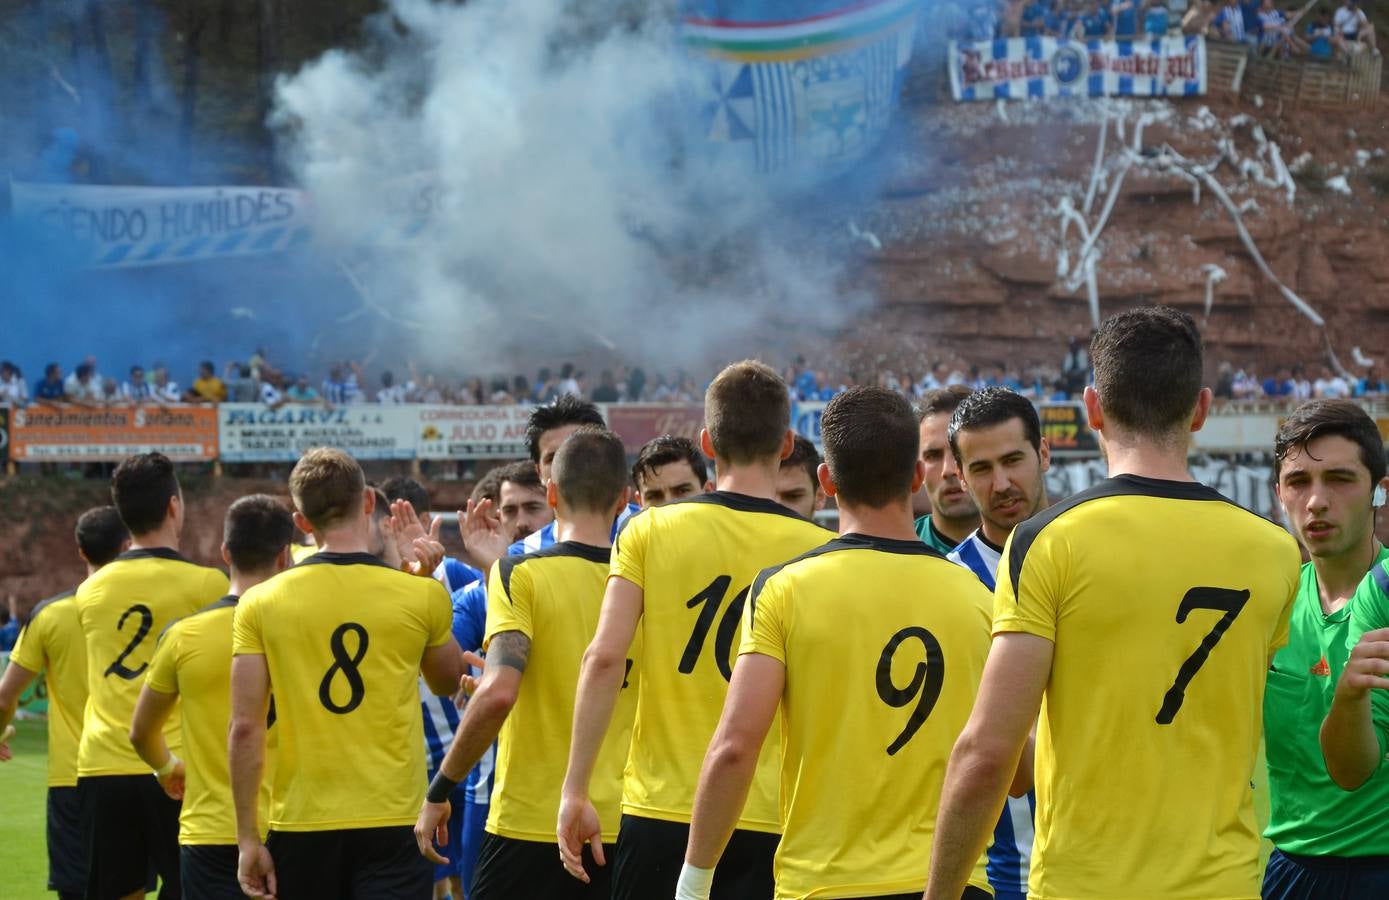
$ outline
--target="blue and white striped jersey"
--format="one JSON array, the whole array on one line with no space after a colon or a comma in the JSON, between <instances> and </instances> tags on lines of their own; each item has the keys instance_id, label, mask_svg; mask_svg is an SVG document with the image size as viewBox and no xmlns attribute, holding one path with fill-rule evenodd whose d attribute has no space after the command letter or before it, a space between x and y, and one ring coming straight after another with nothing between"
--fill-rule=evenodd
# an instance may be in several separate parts
<instances>
[{"instance_id":1,"label":"blue and white striped jersey","mask_svg":"<svg viewBox=\"0 0 1389 900\"><path fill-rule=\"evenodd\" d=\"M482 572L452 557L445 557L433 573L433 577L442 583L450 595L483 578Z\"/></svg>"},{"instance_id":2,"label":"blue and white striped jersey","mask_svg":"<svg viewBox=\"0 0 1389 900\"><path fill-rule=\"evenodd\" d=\"M1024 797L1009 797L994 832L994 841L988 850L987 873L991 885L997 893L1026 894L1034 832L1035 792L1029 791ZM993 545L977 529L947 555L948 559L972 571L989 590L996 589L996 574L1001 560L1002 548Z\"/></svg>"},{"instance_id":3,"label":"blue and white striped jersey","mask_svg":"<svg viewBox=\"0 0 1389 900\"><path fill-rule=\"evenodd\" d=\"M480 579L453 593L453 635L464 650L481 651L485 628L487 597L485 579ZM470 772L464 784L464 788L468 803L485 808L490 807L490 799L495 779L495 761L496 743L494 742ZM480 670L474 669L472 674L481 675Z\"/></svg>"},{"instance_id":4,"label":"blue and white striped jersey","mask_svg":"<svg viewBox=\"0 0 1389 900\"><path fill-rule=\"evenodd\" d=\"M508 549L508 556L519 556L549 547L556 543L556 523L552 521L539 530L512 544ZM612 536L615 538L619 530L631 516L640 511L640 507L629 503L626 508L619 516L613 525Z\"/></svg>"}]
</instances>

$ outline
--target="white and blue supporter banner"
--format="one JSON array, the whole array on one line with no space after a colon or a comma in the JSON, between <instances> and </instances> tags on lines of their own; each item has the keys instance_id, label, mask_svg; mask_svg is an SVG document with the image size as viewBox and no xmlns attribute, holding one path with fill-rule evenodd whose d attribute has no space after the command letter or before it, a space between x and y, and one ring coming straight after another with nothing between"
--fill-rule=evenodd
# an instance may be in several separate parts
<instances>
[{"instance_id":1,"label":"white and blue supporter banner","mask_svg":"<svg viewBox=\"0 0 1389 900\"><path fill-rule=\"evenodd\" d=\"M951 42L948 60L952 96L957 101L1079 96L1084 97L1115 96L1153 97L1205 95L1207 87L1207 62L1203 36L1170 36L1144 40L1077 40L1043 37Z\"/></svg>"},{"instance_id":2,"label":"white and blue supporter banner","mask_svg":"<svg viewBox=\"0 0 1389 900\"><path fill-rule=\"evenodd\" d=\"M10 182L12 216L35 221L59 239L69 242L94 267L144 266L279 252L302 244L310 239L311 202L304 191L272 187L152 187L52 184Z\"/></svg>"}]
</instances>

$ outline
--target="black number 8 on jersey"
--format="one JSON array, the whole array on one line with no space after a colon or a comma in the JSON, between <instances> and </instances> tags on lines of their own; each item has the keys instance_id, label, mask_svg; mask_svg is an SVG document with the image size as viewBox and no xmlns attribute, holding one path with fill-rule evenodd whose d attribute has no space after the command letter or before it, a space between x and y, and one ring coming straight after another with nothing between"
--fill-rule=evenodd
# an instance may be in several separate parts
<instances>
[{"instance_id":1,"label":"black number 8 on jersey","mask_svg":"<svg viewBox=\"0 0 1389 900\"><path fill-rule=\"evenodd\" d=\"M349 622L341 625L332 633L329 643L334 662L326 672L319 688L319 698L322 705L331 712L338 714L349 714L362 703L365 695L365 686L358 668L365 658L369 643L369 635L365 628L357 623ZM338 704L333 697L333 685L340 672L350 691L346 704ZM349 632L356 635L355 650L350 656L344 639Z\"/></svg>"},{"instance_id":2,"label":"black number 8 on jersey","mask_svg":"<svg viewBox=\"0 0 1389 900\"><path fill-rule=\"evenodd\" d=\"M894 755L911 740L927 719L939 699L944 682L944 660L941 645L932 633L918 625L898 630L883 648L876 668L876 687L879 697L890 706L896 708L905 707L915 699L917 704L911 714L903 731L887 748L888 755ZM900 648L909 639L916 639L924 646L925 660L917 664L911 679L905 687L898 688L893 681L892 673L893 661Z\"/></svg>"}]
</instances>

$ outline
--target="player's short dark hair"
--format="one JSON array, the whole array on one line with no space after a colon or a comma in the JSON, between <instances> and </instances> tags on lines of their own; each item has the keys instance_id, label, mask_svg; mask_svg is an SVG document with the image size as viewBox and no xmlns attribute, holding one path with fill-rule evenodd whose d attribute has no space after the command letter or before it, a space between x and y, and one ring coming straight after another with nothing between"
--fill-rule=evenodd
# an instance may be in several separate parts
<instances>
[{"instance_id":1,"label":"player's short dark hair","mask_svg":"<svg viewBox=\"0 0 1389 900\"><path fill-rule=\"evenodd\" d=\"M604 427L584 426L567 438L556 453L553 466L553 477L561 499L570 510L599 512L609 510L624 496L630 484L624 445L619 437Z\"/></svg>"},{"instance_id":2,"label":"player's short dark hair","mask_svg":"<svg viewBox=\"0 0 1389 900\"><path fill-rule=\"evenodd\" d=\"M240 498L228 508L224 521L223 540L233 567L240 572L262 572L270 568L293 538L294 526L291 514L280 501L270 495L256 494Z\"/></svg>"},{"instance_id":3,"label":"player's short dark hair","mask_svg":"<svg viewBox=\"0 0 1389 900\"><path fill-rule=\"evenodd\" d=\"M569 425L606 427L606 423L597 406L591 402L571 394L564 394L551 403L538 406L532 411L527 424L526 433L527 448L532 462L540 463L540 438L546 432Z\"/></svg>"},{"instance_id":4,"label":"player's short dark hair","mask_svg":"<svg viewBox=\"0 0 1389 900\"><path fill-rule=\"evenodd\" d=\"M935 415L952 415L959 406L973 391L967 386L960 384L930 390L924 393L914 405L915 418L919 425L927 417Z\"/></svg>"},{"instance_id":5,"label":"player's short dark hair","mask_svg":"<svg viewBox=\"0 0 1389 900\"><path fill-rule=\"evenodd\" d=\"M676 462L686 462L690 467L696 479L702 487L707 481L707 461L693 440L686 437L668 434L657 437L649 441L640 448L631 471L631 480L639 486L646 474L654 474L655 470Z\"/></svg>"},{"instance_id":6,"label":"player's short dark hair","mask_svg":"<svg viewBox=\"0 0 1389 900\"><path fill-rule=\"evenodd\" d=\"M512 483L531 491L543 491L544 487L534 464L523 461L506 464L498 470L498 494L503 483Z\"/></svg>"},{"instance_id":7,"label":"player's short dark hair","mask_svg":"<svg viewBox=\"0 0 1389 900\"><path fill-rule=\"evenodd\" d=\"M1194 320L1184 312L1165 306L1145 306L1115 314L1104 321L1091 339L1090 356L1094 369L1095 387L1104 417L1122 428L1153 438L1169 438L1177 429L1186 430L1201 390L1203 377L1203 344Z\"/></svg>"},{"instance_id":8,"label":"player's short dark hair","mask_svg":"<svg viewBox=\"0 0 1389 900\"><path fill-rule=\"evenodd\" d=\"M123 543L131 536L116 507L107 505L93 508L86 511L78 518L75 529L75 540L85 559L94 566L103 566L115 559L120 554Z\"/></svg>"},{"instance_id":9,"label":"player's short dark hair","mask_svg":"<svg viewBox=\"0 0 1389 900\"><path fill-rule=\"evenodd\" d=\"M904 396L894 391L872 386L853 387L829 401L823 412L821 426L826 462L842 503L880 508L909 498L919 451L919 432L912 408Z\"/></svg>"},{"instance_id":10,"label":"player's short dark hair","mask_svg":"<svg viewBox=\"0 0 1389 900\"><path fill-rule=\"evenodd\" d=\"M1025 437L1035 451L1040 451L1041 427L1039 415L1032 402L1015 391L1002 387L988 387L971 393L962 401L953 414L948 427L947 434L952 452L957 462L961 460L957 438L958 432L992 427L1017 419L1022 422Z\"/></svg>"},{"instance_id":11,"label":"player's short dark hair","mask_svg":"<svg viewBox=\"0 0 1389 900\"><path fill-rule=\"evenodd\" d=\"M710 384L705 394L704 419L716 456L734 464L754 463L773 457L779 458L790 420L790 401L787 385L773 369L758 361L747 360L728 365Z\"/></svg>"},{"instance_id":12,"label":"player's short dark hair","mask_svg":"<svg viewBox=\"0 0 1389 900\"><path fill-rule=\"evenodd\" d=\"M111 491L113 502L123 522L132 535L146 534L160 527L167 516L169 499L180 494L180 487L171 461L163 453L152 452L126 457L113 472Z\"/></svg>"},{"instance_id":13,"label":"player's short dark hair","mask_svg":"<svg viewBox=\"0 0 1389 900\"><path fill-rule=\"evenodd\" d=\"M495 506L499 499L503 467L499 466L490 469L479 478L475 484L470 496L472 502L477 503L484 499L491 500Z\"/></svg>"},{"instance_id":14,"label":"player's short dark hair","mask_svg":"<svg viewBox=\"0 0 1389 900\"><path fill-rule=\"evenodd\" d=\"M1357 403L1343 399L1315 399L1298 406L1280 426L1275 439L1274 452L1275 461L1274 474L1275 480L1280 476L1283 462L1292 451L1305 452L1308 444L1319 437L1340 436L1358 445L1362 462L1370 473L1372 484L1377 484L1386 474L1385 447L1375 420Z\"/></svg>"},{"instance_id":15,"label":"player's short dark hair","mask_svg":"<svg viewBox=\"0 0 1389 900\"><path fill-rule=\"evenodd\" d=\"M430 496L426 488L416 480L407 476L393 476L381 483L380 487L389 501L404 499L411 505L417 516L423 517L429 513L431 506Z\"/></svg>"},{"instance_id":16,"label":"player's short dark hair","mask_svg":"<svg viewBox=\"0 0 1389 900\"><path fill-rule=\"evenodd\" d=\"M795 468L802 468L806 473L814 490L819 489L818 468L822 461L821 456L811 441L800 434L795 434L793 440L792 454L781 460L780 469Z\"/></svg>"},{"instance_id":17,"label":"player's short dark hair","mask_svg":"<svg viewBox=\"0 0 1389 900\"><path fill-rule=\"evenodd\" d=\"M298 511L318 530L324 530L345 520L360 508L366 482L360 465L346 452L334 448L321 447L308 450L296 464L290 475L289 484L291 495Z\"/></svg>"}]
</instances>

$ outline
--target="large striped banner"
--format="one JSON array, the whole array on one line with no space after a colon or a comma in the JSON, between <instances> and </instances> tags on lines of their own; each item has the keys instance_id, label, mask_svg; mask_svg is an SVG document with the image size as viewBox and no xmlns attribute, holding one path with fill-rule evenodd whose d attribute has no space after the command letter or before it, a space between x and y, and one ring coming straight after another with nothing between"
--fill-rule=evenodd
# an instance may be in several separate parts
<instances>
[{"instance_id":1,"label":"large striped banner","mask_svg":"<svg viewBox=\"0 0 1389 900\"><path fill-rule=\"evenodd\" d=\"M12 214L16 219L30 219L58 238L68 242L94 267L144 266L277 252L306 243L310 239L311 202L304 191L271 187L192 187L184 188L53 184L10 182Z\"/></svg>"},{"instance_id":2,"label":"large striped banner","mask_svg":"<svg viewBox=\"0 0 1389 900\"><path fill-rule=\"evenodd\" d=\"M906 63L910 57L920 0L802 0L793 4L754 0L692 0L686 3L681 35L689 51L708 60L709 74L700 104L705 137L748 166L763 173L806 166L822 169L844 168L863 158L886 132L894 111Z\"/></svg>"},{"instance_id":3,"label":"large striped banner","mask_svg":"<svg viewBox=\"0 0 1389 900\"><path fill-rule=\"evenodd\" d=\"M958 101L1067 96L1193 96L1207 93L1207 63L1203 36L1174 36L1147 40L1074 40L1045 37L1016 38L977 42L950 42L949 73L953 96Z\"/></svg>"}]
</instances>

